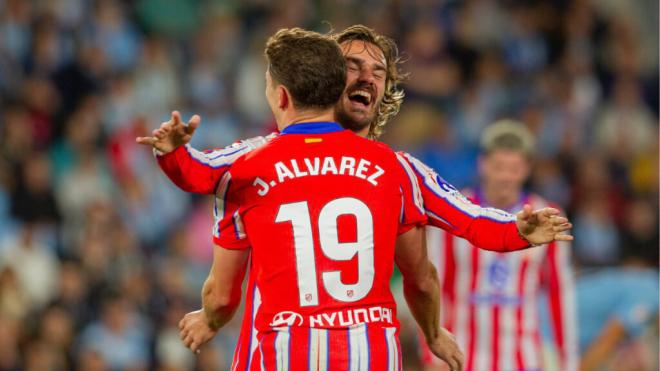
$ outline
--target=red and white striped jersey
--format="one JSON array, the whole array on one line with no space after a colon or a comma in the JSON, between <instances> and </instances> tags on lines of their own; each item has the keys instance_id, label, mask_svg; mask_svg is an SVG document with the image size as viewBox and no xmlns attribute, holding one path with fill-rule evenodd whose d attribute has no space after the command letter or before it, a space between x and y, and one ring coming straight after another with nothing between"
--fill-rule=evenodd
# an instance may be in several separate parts
<instances>
[{"instance_id":1,"label":"red and white striped jersey","mask_svg":"<svg viewBox=\"0 0 660 371\"><path fill-rule=\"evenodd\" d=\"M441 285L441 324L455 335L466 357L466 371L502 370L539 370L543 368L538 302L542 290L546 290L549 300L552 329L562 371L572 371L577 369L577 352L573 281L569 255L569 248L565 242L555 242L521 251L504 253L479 249L468 241L436 228L427 228L427 243L430 258L438 269ZM521 205L529 202L535 209L546 207L547 203L537 195L531 195L522 200ZM439 362L423 344L423 358L425 365ZM480 200L474 196L473 201L478 204Z\"/></svg>"},{"instance_id":2,"label":"red and white striped jersey","mask_svg":"<svg viewBox=\"0 0 660 371\"><path fill-rule=\"evenodd\" d=\"M216 226L213 239L220 248L252 250L251 270L260 294L261 303L254 319L259 347L251 361L251 370L263 364L266 369L305 370L313 363L359 370L376 367L381 370L389 369L385 360L395 351L398 328L395 303L389 285L394 263L394 248L397 235L426 222L415 174L408 164L383 144L366 140L332 123L303 123L289 126L266 146L237 160L221 179L216 194Z\"/></svg>"},{"instance_id":3,"label":"red and white striped jersey","mask_svg":"<svg viewBox=\"0 0 660 371\"><path fill-rule=\"evenodd\" d=\"M295 343L274 340L272 335L263 340L260 347L257 331L253 324L261 304L261 295L254 281L254 272L250 266L246 294L246 304L240 332L230 371L257 369L261 370L276 369L278 365L285 369L287 365L292 370L301 369L319 371L344 370L373 370L398 371L402 369L401 348L395 327L369 328L360 326L347 330L310 329L301 337L308 340L300 342L300 334L295 339ZM300 359L291 356L291 352L307 354L306 363L300 363ZM291 341L291 332L280 336L286 336Z\"/></svg>"}]
</instances>

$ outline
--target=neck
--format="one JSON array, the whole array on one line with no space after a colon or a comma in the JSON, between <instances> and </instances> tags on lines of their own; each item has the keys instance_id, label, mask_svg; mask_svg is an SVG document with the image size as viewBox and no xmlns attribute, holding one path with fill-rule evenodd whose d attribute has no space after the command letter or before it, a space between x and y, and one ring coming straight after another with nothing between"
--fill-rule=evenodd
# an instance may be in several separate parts
<instances>
[{"instance_id":1,"label":"neck","mask_svg":"<svg viewBox=\"0 0 660 371\"><path fill-rule=\"evenodd\" d=\"M366 126L366 127L354 133L360 136L365 138L368 137L370 126Z\"/></svg>"},{"instance_id":2,"label":"neck","mask_svg":"<svg viewBox=\"0 0 660 371\"><path fill-rule=\"evenodd\" d=\"M293 114L284 116L278 123L278 129L281 131L290 125L295 124L310 122L334 122L336 121L333 108L328 110L320 111L307 111L297 112Z\"/></svg>"},{"instance_id":3,"label":"neck","mask_svg":"<svg viewBox=\"0 0 660 371\"><path fill-rule=\"evenodd\" d=\"M510 192L506 193L498 192L495 188L491 187L484 187L482 190L482 194L484 199L482 203L484 203L492 207L504 210L506 210L512 207L519 202L522 193L522 189L518 189L514 192Z\"/></svg>"}]
</instances>

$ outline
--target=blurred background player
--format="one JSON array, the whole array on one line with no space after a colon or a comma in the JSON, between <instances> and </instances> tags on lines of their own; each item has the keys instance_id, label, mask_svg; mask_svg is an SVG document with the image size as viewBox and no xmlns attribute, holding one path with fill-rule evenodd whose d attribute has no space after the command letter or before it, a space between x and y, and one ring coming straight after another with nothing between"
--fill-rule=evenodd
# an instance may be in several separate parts
<instances>
[{"instance_id":1,"label":"blurred background player","mask_svg":"<svg viewBox=\"0 0 660 371\"><path fill-rule=\"evenodd\" d=\"M505 254L481 249L462 239L436 228L426 228L430 259L436 264L441 278L443 310L441 316L443 326L454 333L466 357L466 370L544 370L543 346L539 313L539 296L547 292L552 334L561 370L577 370L577 332L573 277L568 242L560 241L522 251ZM525 183L530 175L535 144L532 135L522 123L504 119L489 126L482 133L479 166L480 183L478 187L462 191L476 204L508 210L517 210L524 204L532 204L535 208L549 206L548 202L539 196L525 191ZM427 370L442 369L435 358L429 353L423 355Z\"/></svg>"},{"instance_id":2,"label":"blurred background player","mask_svg":"<svg viewBox=\"0 0 660 371\"><path fill-rule=\"evenodd\" d=\"M213 236L216 246L211 270L202 290L203 310L188 313L181 322L182 340L196 353L233 315L241 301L241 288L249 257L262 300L256 319L258 350L253 356L251 369L316 370L352 369L357 370L401 370L396 304L389 288L395 260L403 275L406 298L434 354L441 356L457 371L462 370L462 355L451 337L439 327L439 284L435 270L427 258L424 237L425 214L420 204L415 176L403 160L385 145L362 138L334 122L334 106L344 91L346 67L338 45L332 38L295 28L280 30L268 40L265 52L269 67L266 73L266 94L281 134L266 145L248 155L240 157L222 177L217 192L215 209L217 221Z\"/></svg>"}]
</instances>

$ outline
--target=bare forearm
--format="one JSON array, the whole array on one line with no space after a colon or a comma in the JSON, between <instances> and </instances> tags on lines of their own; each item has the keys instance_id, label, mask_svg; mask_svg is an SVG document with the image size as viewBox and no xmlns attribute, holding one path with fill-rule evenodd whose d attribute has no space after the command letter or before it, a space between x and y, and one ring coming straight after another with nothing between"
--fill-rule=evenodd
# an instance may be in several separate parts
<instances>
[{"instance_id":1,"label":"bare forearm","mask_svg":"<svg viewBox=\"0 0 660 371\"><path fill-rule=\"evenodd\" d=\"M207 319L208 326L213 330L217 330L230 321L239 306L240 300L240 293L222 293L213 282L213 278L209 277L205 282L202 291L202 297L203 309Z\"/></svg>"},{"instance_id":2,"label":"bare forearm","mask_svg":"<svg viewBox=\"0 0 660 371\"><path fill-rule=\"evenodd\" d=\"M589 371L598 369L612 354L612 350L615 349L617 344L625 338L625 327L617 320L610 320L586 351L582 359L580 369L583 371Z\"/></svg>"},{"instance_id":3,"label":"bare forearm","mask_svg":"<svg viewBox=\"0 0 660 371\"><path fill-rule=\"evenodd\" d=\"M424 278L416 282L407 282L404 278L404 295L411 311L416 321L420 327L427 341L431 341L439 336L440 324L439 316L440 312L440 290L436 268L428 261L428 267L422 269L427 271Z\"/></svg>"}]
</instances>

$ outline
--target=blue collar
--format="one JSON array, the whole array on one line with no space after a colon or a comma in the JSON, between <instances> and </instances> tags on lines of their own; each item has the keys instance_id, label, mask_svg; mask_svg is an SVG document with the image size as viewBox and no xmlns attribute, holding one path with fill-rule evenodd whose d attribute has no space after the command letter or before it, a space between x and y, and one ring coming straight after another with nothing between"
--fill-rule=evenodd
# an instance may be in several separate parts
<instances>
[{"instance_id":1,"label":"blue collar","mask_svg":"<svg viewBox=\"0 0 660 371\"><path fill-rule=\"evenodd\" d=\"M337 123L335 122L307 122L303 123L292 124L288 126L281 131L281 134L320 134L336 132L345 130Z\"/></svg>"}]
</instances>

